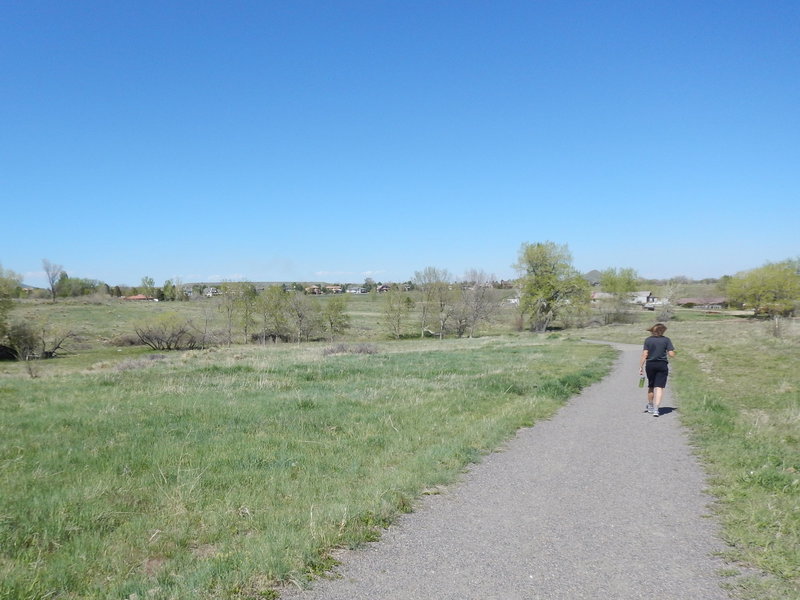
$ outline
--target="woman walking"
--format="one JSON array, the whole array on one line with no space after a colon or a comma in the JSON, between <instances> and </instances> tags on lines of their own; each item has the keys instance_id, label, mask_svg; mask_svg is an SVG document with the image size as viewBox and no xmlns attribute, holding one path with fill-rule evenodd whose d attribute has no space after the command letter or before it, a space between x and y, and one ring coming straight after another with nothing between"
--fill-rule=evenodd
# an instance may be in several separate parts
<instances>
[{"instance_id":1,"label":"woman walking","mask_svg":"<svg viewBox=\"0 0 800 600\"><path fill-rule=\"evenodd\" d=\"M667 328L664 324L658 323L647 330L652 334L644 342L643 351L640 360L640 376L646 373L648 381L647 404L646 411L657 417L659 416L659 408L663 397L663 393L666 386L668 374L668 359L675 356L675 350L670 339L663 335Z\"/></svg>"}]
</instances>

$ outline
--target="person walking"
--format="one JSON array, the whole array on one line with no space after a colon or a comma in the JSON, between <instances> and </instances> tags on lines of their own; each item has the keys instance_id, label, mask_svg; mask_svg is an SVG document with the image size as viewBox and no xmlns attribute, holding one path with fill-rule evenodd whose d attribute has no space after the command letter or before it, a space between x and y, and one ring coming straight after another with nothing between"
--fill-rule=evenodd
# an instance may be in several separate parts
<instances>
[{"instance_id":1,"label":"person walking","mask_svg":"<svg viewBox=\"0 0 800 600\"><path fill-rule=\"evenodd\" d=\"M646 373L648 381L647 404L645 411L651 413L654 417L658 417L660 413L660 406L667 381L668 373L668 360L676 354L671 339L665 336L666 327L663 323L658 323L647 330L652 334L645 339L640 361L640 377Z\"/></svg>"}]
</instances>

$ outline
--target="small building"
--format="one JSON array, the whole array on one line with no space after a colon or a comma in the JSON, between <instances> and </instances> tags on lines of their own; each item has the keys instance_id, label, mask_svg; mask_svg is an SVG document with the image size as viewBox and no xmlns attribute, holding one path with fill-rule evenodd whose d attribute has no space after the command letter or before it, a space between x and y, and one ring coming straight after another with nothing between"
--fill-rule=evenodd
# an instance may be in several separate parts
<instances>
[{"instance_id":1,"label":"small building","mask_svg":"<svg viewBox=\"0 0 800 600\"><path fill-rule=\"evenodd\" d=\"M689 297L685 298L680 298L677 302L678 306L694 307L706 310L721 310L728 302L727 298L723 297Z\"/></svg>"},{"instance_id":2,"label":"small building","mask_svg":"<svg viewBox=\"0 0 800 600\"><path fill-rule=\"evenodd\" d=\"M122 300L131 301L158 301L158 299L153 297L142 294L138 294L134 295L121 297Z\"/></svg>"},{"instance_id":3,"label":"small building","mask_svg":"<svg viewBox=\"0 0 800 600\"><path fill-rule=\"evenodd\" d=\"M654 302L658 299L649 291L636 291L631 293L631 297L630 302L636 304L643 305Z\"/></svg>"}]
</instances>

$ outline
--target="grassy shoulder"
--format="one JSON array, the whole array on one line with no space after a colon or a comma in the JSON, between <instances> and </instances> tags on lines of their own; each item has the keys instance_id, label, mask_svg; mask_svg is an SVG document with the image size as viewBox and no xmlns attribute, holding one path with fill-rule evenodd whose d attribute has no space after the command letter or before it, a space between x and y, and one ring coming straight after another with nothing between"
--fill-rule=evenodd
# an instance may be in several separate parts
<instances>
[{"instance_id":1,"label":"grassy shoulder","mask_svg":"<svg viewBox=\"0 0 800 600\"><path fill-rule=\"evenodd\" d=\"M730 571L730 586L738 597L752 599L794 599L800 597L800 324L797 320L784 322L781 337L775 337L772 323L747 319L709 320L670 323L668 333L680 353L673 363L673 381L679 400L682 421L690 428L692 439L709 473L711 491L717 499L716 507L729 548L726 558L739 567ZM639 343L646 334L641 326L605 328L602 338Z\"/></svg>"},{"instance_id":2,"label":"grassy shoulder","mask_svg":"<svg viewBox=\"0 0 800 600\"><path fill-rule=\"evenodd\" d=\"M336 353L324 352L326 345L245 347L156 355L135 349L76 360L72 367L58 359L35 380L7 369L0 380L0 488L0 598L52 597L69 598L131 597L268 598L281 582L300 581L330 565L330 549L373 539L398 513L412 509L416 497L455 480L467 465L498 446L519 428L551 416L564 400L607 372L615 355L607 347L533 336L509 336L480 339L380 343L362 353L357 346L341 345Z\"/></svg>"}]
</instances>

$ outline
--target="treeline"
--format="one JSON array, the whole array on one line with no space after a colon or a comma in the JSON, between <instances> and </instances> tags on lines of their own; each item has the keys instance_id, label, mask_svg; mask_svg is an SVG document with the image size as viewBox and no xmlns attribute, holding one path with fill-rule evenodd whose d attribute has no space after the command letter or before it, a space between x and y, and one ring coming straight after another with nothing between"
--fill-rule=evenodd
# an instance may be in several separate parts
<instances>
[{"instance_id":1,"label":"treeline","mask_svg":"<svg viewBox=\"0 0 800 600\"><path fill-rule=\"evenodd\" d=\"M595 272L596 282L575 270L568 246L547 242L521 244L515 268L520 276L513 282L500 282L476 268L455 279L446 269L427 267L402 284L382 285L367 278L361 289L381 294L380 326L388 337L397 339L414 335L421 337L472 336L494 319L504 302L515 308L515 328L541 332L556 325L564 328L621 322L634 318L630 298L645 282L632 268L611 268ZM251 282L224 282L213 287L202 284L185 285L175 278L157 287L152 277L143 277L139 287L111 286L96 280L69 277L61 265L42 260L50 288L39 293L53 299L101 294L116 298L141 294L146 300L181 301L210 296L209 310L218 311L217 318L204 317L201 324L174 313L136 327L137 342L158 349L192 348L235 343L301 342L324 339L333 340L351 328L344 285L279 284L259 288ZM775 318L796 315L800 304L800 259L772 263L732 276L724 276L717 283L729 306L752 310L754 316L765 315ZM22 357L51 358L71 336L71 331L50 331L22 321L9 321L14 299L24 296L21 276L0 266L0 344ZM674 315L675 300L689 280L674 278L661 284L658 320L667 321ZM591 297L594 285L604 291L602 301ZM213 325L221 313L224 326ZM314 297L327 291L332 293L323 299Z\"/></svg>"}]
</instances>

